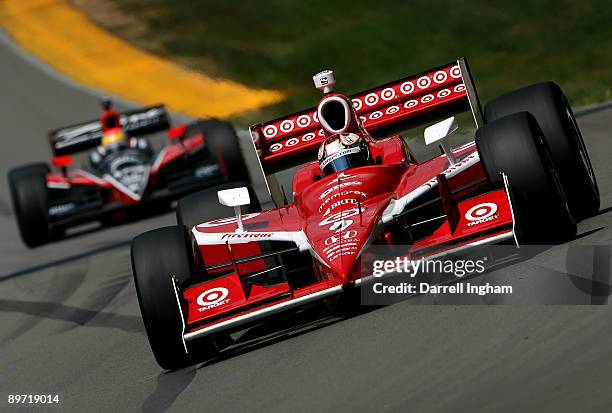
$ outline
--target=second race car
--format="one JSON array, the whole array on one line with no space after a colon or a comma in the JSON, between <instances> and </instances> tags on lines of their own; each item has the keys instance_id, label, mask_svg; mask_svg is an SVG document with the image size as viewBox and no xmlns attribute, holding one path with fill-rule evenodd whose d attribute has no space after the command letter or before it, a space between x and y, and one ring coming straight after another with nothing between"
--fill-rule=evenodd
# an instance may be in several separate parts
<instances>
[{"instance_id":1,"label":"second race car","mask_svg":"<svg viewBox=\"0 0 612 413\"><path fill-rule=\"evenodd\" d=\"M54 130L49 135L55 171L46 163L31 164L11 170L8 177L17 223L24 243L29 247L34 247L62 237L67 228L93 221L108 224L122 222L134 214L162 210L184 195L210 186L233 181L249 181L249 176L234 128L229 124L216 120L200 120L170 129L170 119L163 105L120 113L114 112L108 99L102 103L104 111L100 119ZM159 152L154 151L146 135L167 130L169 141ZM71 155L83 151L89 151L87 167L72 169L73 159Z\"/></svg>"}]
</instances>

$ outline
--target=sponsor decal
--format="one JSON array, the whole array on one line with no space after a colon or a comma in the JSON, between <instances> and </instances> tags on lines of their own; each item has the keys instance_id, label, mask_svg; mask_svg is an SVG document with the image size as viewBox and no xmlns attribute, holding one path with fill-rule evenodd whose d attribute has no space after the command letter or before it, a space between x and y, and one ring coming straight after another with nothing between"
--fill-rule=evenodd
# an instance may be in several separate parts
<instances>
[{"instance_id":1,"label":"sponsor decal","mask_svg":"<svg viewBox=\"0 0 612 413\"><path fill-rule=\"evenodd\" d=\"M366 199L368 196L365 192L354 190L347 190L345 191L337 192L333 194L322 202L318 210L320 212L322 212L326 205L330 202L336 198L343 196L351 195L355 195L358 197Z\"/></svg>"},{"instance_id":2,"label":"sponsor decal","mask_svg":"<svg viewBox=\"0 0 612 413\"><path fill-rule=\"evenodd\" d=\"M349 218L360 213L358 208L351 208L353 209L348 209L331 215L326 218L320 222L319 226L325 226L331 224L335 224L336 222L347 221L345 218ZM361 212L365 211L365 208L361 207Z\"/></svg>"},{"instance_id":3,"label":"sponsor decal","mask_svg":"<svg viewBox=\"0 0 612 413\"><path fill-rule=\"evenodd\" d=\"M219 219L202 223L202 224L197 225L198 229L199 227L206 228L220 226L237 223L237 217L229 217L227 218ZM261 214L257 212L257 213L242 214L242 220L245 221L253 218Z\"/></svg>"},{"instance_id":4,"label":"sponsor decal","mask_svg":"<svg viewBox=\"0 0 612 413\"><path fill-rule=\"evenodd\" d=\"M320 226L325 226L330 225L328 229L338 235L332 235L324 241L326 246L322 251L328 261L333 261L341 256L356 255L359 249L355 239L358 233L356 230L350 228L355 221L351 219L346 219L354 216L359 213L359 208L354 208L335 213L330 215L320 222ZM364 211L363 206L360 210ZM346 230L346 232L341 232Z\"/></svg>"},{"instance_id":5,"label":"sponsor decal","mask_svg":"<svg viewBox=\"0 0 612 413\"><path fill-rule=\"evenodd\" d=\"M61 215L68 213L76 209L76 204L72 202L69 203L61 204L49 207L48 212L50 216L54 216Z\"/></svg>"},{"instance_id":6,"label":"sponsor decal","mask_svg":"<svg viewBox=\"0 0 612 413\"><path fill-rule=\"evenodd\" d=\"M343 205L357 205L358 203L356 199L342 199L330 205L329 207L323 215L324 217L331 213L333 210Z\"/></svg>"},{"instance_id":7,"label":"sponsor decal","mask_svg":"<svg viewBox=\"0 0 612 413\"><path fill-rule=\"evenodd\" d=\"M256 233L248 232L246 233L226 233L222 234L221 239L223 240L238 239L255 240L271 238L273 235L273 233Z\"/></svg>"},{"instance_id":8,"label":"sponsor decal","mask_svg":"<svg viewBox=\"0 0 612 413\"><path fill-rule=\"evenodd\" d=\"M343 149L326 158L326 159L322 161L320 167L321 169L325 168L328 164L337 159L351 154L358 153L362 150L358 147L354 147L354 148Z\"/></svg>"},{"instance_id":9,"label":"sponsor decal","mask_svg":"<svg viewBox=\"0 0 612 413\"><path fill-rule=\"evenodd\" d=\"M333 183L337 184L333 186L324 191L320 196L319 199L322 200L335 191L339 191L340 189L352 186L359 186L363 185L363 182L359 181L349 181L347 182L342 182L338 184L339 183L335 182Z\"/></svg>"},{"instance_id":10,"label":"sponsor decal","mask_svg":"<svg viewBox=\"0 0 612 413\"><path fill-rule=\"evenodd\" d=\"M496 213L498 208L497 204L493 203L481 203L470 208L465 214L465 218L470 222L466 225L471 226L479 224L493 220L498 218L498 215Z\"/></svg>"},{"instance_id":11,"label":"sponsor decal","mask_svg":"<svg viewBox=\"0 0 612 413\"><path fill-rule=\"evenodd\" d=\"M229 294L229 290L223 287L215 287L201 293L198 297L196 301L198 305L200 305L199 311L201 312L207 310L227 304L231 300L227 297Z\"/></svg>"},{"instance_id":12,"label":"sponsor decal","mask_svg":"<svg viewBox=\"0 0 612 413\"><path fill-rule=\"evenodd\" d=\"M208 177L219 172L220 168L218 164L213 164L209 165L201 166L197 168L196 168L194 172L194 176L197 178L201 178Z\"/></svg>"},{"instance_id":13,"label":"sponsor decal","mask_svg":"<svg viewBox=\"0 0 612 413\"><path fill-rule=\"evenodd\" d=\"M339 236L332 235L325 240L325 244L326 246L330 246L340 242L341 239L348 240L349 240L356 237L357 235L357 231L355 230L350 230Z\"/></svg>"}]
</instances>

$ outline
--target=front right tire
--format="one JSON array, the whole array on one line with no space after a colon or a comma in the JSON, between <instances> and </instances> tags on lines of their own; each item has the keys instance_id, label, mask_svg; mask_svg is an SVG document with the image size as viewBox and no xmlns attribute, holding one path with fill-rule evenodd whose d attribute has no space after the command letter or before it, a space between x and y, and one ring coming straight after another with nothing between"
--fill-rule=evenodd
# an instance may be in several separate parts
<instances>
[{"instance_id":1,"label":"front right tire","mask_svg":"<svg viewBox=\"0 0 612 413\"><path fill-rule=\"evenodd\" d=\"M485 110L485 119L489 122L499 119L510 114L523 111L528 112L535 118L542 132L567 197L570 210L575 219L580 220L597 214L600 206L600 194L591 162L580 130L572 110L565 95L559 86L552 82L542 82L516 90L501 96L487 103Z\"/></svg>"},{"instance_id":2,"label":"front right tire","mask_svg":"<svg viewBox=\"0 0 612 413\"><path fill-rule=\"evenodd\" d=\"M563 242L575 236L577 228L576 223L570 211L564 191L542 132L535 118L527 112L518 112L493 121L476 131L476 143L478 152L489 182L502 182L501 173L505 173L508 178L515 219L518 224L517 233L520 244L551 244Z\"/></svg>"},{"instance_id":3,"label":"front right tire","mask_svg":"<svg viewBox=\"0 0 612 413\"><path fill-rule=\"evenodd\" d=\"M250 176L242 152L238 137L234 128L231 124L215 119L211 119L203 121L199 121L191 127L201 132L204 136L205 144L211 153L217 160L225 174L227 181L232 182L241 181L250 182Z\"/></svg>"}]
</instances>

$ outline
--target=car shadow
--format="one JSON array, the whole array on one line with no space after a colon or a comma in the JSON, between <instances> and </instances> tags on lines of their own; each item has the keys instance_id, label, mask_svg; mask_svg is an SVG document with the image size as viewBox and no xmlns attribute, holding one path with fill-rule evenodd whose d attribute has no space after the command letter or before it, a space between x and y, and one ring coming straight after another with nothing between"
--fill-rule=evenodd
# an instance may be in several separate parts
<instances>
[{"instance_id":1,"label":"car shadow","mask_svg":"<svg viewBox=\"0 0 612 413\"><path fill-rule=\"evenodd\" d=\"M0 313L6 313L10 312L24 314L42 318L69 322L81 326L109 328L119 329L123 331L128 332L144 334L144 328L140 316L131 316L101 311L84 309L59 303L47 302L37 302L18 300L0 299Z\"/></svg>"},{"instance_id":2,"label":"car shadow","mask_svg":"<svg viewBox=\"0 0 612 413\"><path fill-rule=\"evenodd\" d=\"M216 358L201 362L199 369L269 346L336 324L381 308L380 306L368 306L354 307L352 311L341 314L333 313L322 304L317 304L298 312L290 312L276 316L261 323L232 335L233 340L230 345L222 349Z\"/></svg>"},{"instance_id":3,"label":"car shadow","mask_svg":"<svg viewBox=\"0 0 612 413\"><path fill-rule=\"evenodd\" d=\"M1 275L0 276L0 282L17 277L30 274L35 272L62 265L98 254L127 246L131 243L131 239L129 240L121 241L102 246L80 253L41 264L22 269Z\"/></svg>"},{"instance_id":4,"label":"car shadow","mask_svg":"<svg viewBox=\"0 0 612 413\"><path fill-rule=\"evenodd\" d=\"M141 408L141 412L146 413L163 413L170 407L179 396L191 383L196 375L197 369L194 365L190 367L174 371L166 371L159 374L156 381L156 386L152 393L146 398Z\"/></svg>"}]
</instances>

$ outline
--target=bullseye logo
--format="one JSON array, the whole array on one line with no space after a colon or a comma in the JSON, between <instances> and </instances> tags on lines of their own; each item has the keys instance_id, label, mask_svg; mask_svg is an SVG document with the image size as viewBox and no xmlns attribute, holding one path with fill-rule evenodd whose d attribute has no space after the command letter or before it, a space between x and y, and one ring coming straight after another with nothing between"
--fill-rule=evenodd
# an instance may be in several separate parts
<instances>
[{"instance_id":1,"label":"bullseye logo","mask_svg":"<svg viewBox=\"0 0 612 413\"><path fill-rule=\"evenodd\" d=\"M221 287L217 287L208 290L200 294L197 299L197 304L201 306L198 310L200 312L226 304L230 301L227 297L229 293L228 289Z\"/></svg>"},{"instance_id":2,"label":"bullseye logo","mask_svg":"<svg viewBox=\"0 0 612 413\"><path fill-rule=\"evenodd\" d=\"M469 221L468 226L472 226L498 218L498 216L496 213L498 208L495 203L481 203L470 208L465 214L465 218Z\"/></svg>"}]
</instances>

